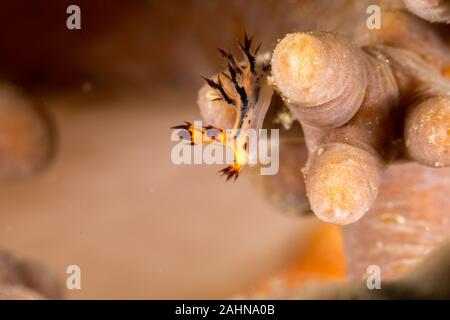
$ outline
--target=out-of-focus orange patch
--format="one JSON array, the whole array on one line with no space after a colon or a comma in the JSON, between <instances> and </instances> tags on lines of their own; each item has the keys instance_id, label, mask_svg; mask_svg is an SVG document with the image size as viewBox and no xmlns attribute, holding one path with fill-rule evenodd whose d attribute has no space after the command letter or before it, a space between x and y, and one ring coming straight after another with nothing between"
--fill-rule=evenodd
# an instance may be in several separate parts
<instances>
[{"instance_id":1,"label":"out-of-focus orange patch","mask_svg":"<svg viewBox=\"0 0 450 320\"><path fill-rule=\"evenodd\" d=\"M287 270L271 278L258 290L258 294L269 293L276 287L280 286L285 289L298 288L302 287L312 281L316 282L344 280L346 276L344 250L341 226L326 224L321 224L316 232L314 232L306 248Z\"/></svg>"},{"instance_id":2,"label":"out-of-focus orange patch","mask_svg":"<svg viewBox=\"0 0 450 320\"><path fill-rule=\"evenodd\" d=\"M448 66L444 68L443 71L443 75L446 77L450 78L450 66Z\"/></svg>"}]
</instances>

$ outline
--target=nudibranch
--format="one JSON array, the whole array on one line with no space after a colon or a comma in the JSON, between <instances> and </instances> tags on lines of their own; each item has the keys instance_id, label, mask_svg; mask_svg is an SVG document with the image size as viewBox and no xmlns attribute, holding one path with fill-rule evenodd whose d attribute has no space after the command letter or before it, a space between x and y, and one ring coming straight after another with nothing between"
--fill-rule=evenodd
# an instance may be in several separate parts
<instances>
[{"instance_id":1,"label":"nudibranch","mask_svg":"<svg viewBox=\"0 0 450 320\"><path fill-rule=\"evenodd\" d=\"M244 33L244 40L238 44L243 56L243 61L238 61L232 53L222 49L218 49L220 54L226 61L227 67L226 71L204 79L206 83L199 91L198 102L203 117L209 124L201 128L197 127L192 123L186 121L184 125L174 126L173 129L183 129L188 131L191 144L200 143L217 143L232 148L234 155L234 162L220 171L228 179L237 179L243 167L249 163L251 155L248 149L248 131L261 129L266 114L270 104L273 91L267 80L267 75L270 68L269 55L258 55L261 44L254 49L252 47L253 38Z\"/></svg>"}]
</instances>

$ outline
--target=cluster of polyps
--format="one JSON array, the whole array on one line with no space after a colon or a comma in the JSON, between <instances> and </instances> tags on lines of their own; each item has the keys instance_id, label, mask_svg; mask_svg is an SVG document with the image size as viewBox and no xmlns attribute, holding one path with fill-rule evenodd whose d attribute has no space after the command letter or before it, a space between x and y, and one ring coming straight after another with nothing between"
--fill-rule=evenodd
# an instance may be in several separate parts
<instances>
[{"instance_id":1,"label":"cluster of polyps","mask_svg":"<svg viewBox=\"0 0 450 320\"><path fill-rule=\"evenodd\" d=\"M450 84L435 67L426 60L431 57L427 50L426 58L407 47L386 46L382 40L360 49L342 36L328 32L290 33L280 41L271 55L257 57L257 50L251 51L251 40L246 35L241 46L244 62L238 62L230 53L220 50L228 65L227 71L206 80L207 84L199 91L199 105L204 119L216 128L232 128L235 141L235 163L221 171L229 177L237 177L244 164L248 164L248 147L244 134L248 128L260 129L274 92L280 96L290 111L301 124L309 154L304 170L306 189L311 209L322 220L339 224L347 224L359 220L372 206L378 194L383 172L387 165L398 159L411 159L425 165L436 167L450 166ZM429 41L430 31L418 24L412 34L401 37L404 44L409 35L411 41ZM432 44L437 46L436 57L440 57L441 45L434 38ZM177 128L190 129L186 125ZM392 41L392 35L387 41Z\"/></svg>"}]
</instances>

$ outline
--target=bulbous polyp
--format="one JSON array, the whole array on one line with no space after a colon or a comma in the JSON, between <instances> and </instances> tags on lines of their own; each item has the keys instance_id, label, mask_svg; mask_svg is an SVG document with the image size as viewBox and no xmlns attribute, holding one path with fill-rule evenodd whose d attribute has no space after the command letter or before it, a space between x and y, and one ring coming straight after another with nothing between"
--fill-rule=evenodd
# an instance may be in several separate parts
<instances>
[{"instance_id":1,"label":"bulbous polyp","mask_svg":"<svg viewBox=\"0 0 450 320\"><path fill-rule=\"evenodd\" d=\"M279 171L274 175L270 175L264 176L259 174L259 171L254 173L254 179L256 183L262 190L269 202L284 214L293 215L303 215L311 213L308 199L306 196L306 189L302 171L307 159L307 151L303 137L293 137L288 139L281 139L279 149L280 153L279 162Z\"/></svg>"},{"instance_id":2,"label":"bulbous polyp","mask_svg":"<svg viewBox=\"0 0 450 320\"><path fill-rule=\"evenodd\" d=\"M234 108L223 100L218 100L219 97L216 91L206 84L204 84L200 89L198 93L198 98L197 102L201 113L202 118L207 122L207 125L211 125L220 128L225 129L229 129L233 128L234 123L236 119L236 112Z\"/></svg>"},{"instance_id":3,"label":"bulbous polyp","mask_svg":"<svg viewBox=\"0 0 450 320\"><path fill-rule=\"evenodd\" d=\"M339 35L321 32L315 33L299 33L289 34L279 42L273 53L272 60L272 77L275 85L293 112L302 123L306 123L312 126L323 127L337 127L343 125L355 115L364 97L366 86L366 77L364 65L360 50L355 47Z\"/></svg>"},{"instance_id":4,"label":"bulbous polyp","mask_svg":"<svg viewBox=\"0 0 450 320\"><path fill-rule=\"evenodd\" d=\"M381 178L382 168L382 162L377 156L362 149L349 145L336 143L321 146L311 153L308 162L306 173L306 184L307 194L311 204L311 208L318 218L326 222L344 225L357 221L367 212L376 199Z\"/></svg>"},{"instance_id":5,"label":"bulbous polyp","mask_svg":"<svg viewBox=\"0 0 450 320\"><path fill-rule=\"evenodd\" d=\"M253 168L251 176L255 186L262 191L268 201L276 208L284 214L295 216L299 216L312 214L306 192L305 182L302 171L306 163L308 154L302 129L298 121L294 119L292 115L278 95L273 95L271 103L264 122L263 127L267 129L274 129L279 130L279 171L274 175L261 175L259 165Z\"/></svg>"},{"instance_id":6,"label":"bulbous polyp","mask_svg":"<svg viewBox=\"0 0 450 320\"><path fill-rule=\"evenodd\" d=\"M412 107L406 118L405 127L405 142L409 154L415 161L429 166L440 167L450 165L450 97L446 96L434 96L419 102Z\"/></svg>"},{"instance_id":7,"label":"bulbous polyp","mask_svg":"<svg viewBox=\"0 0 450 320\"><path fill-rule=\"evenodd\" d=\"M404 0L404 2L409 11L422 18L431 22L450 23L450 1L446 0Z\"/></svg>"},{"instance_id":8,"label":"bulbous polyp","mask_svg":"<svg viewBox=\"0 0 450 320\"><path fill-rule=\"evenodd\" d=\"M30 175L42 167L48 160L51 153L52 142L50 128L49 124L43 116L36 110L34 105L21 94L18 90L7 84L0 84L0 178L5 178L24 177Z\"/></svg>"}]
</instances>

